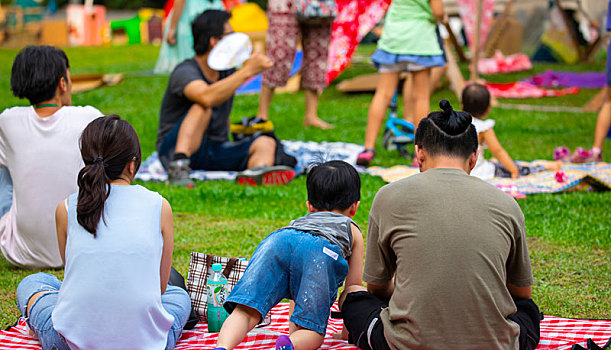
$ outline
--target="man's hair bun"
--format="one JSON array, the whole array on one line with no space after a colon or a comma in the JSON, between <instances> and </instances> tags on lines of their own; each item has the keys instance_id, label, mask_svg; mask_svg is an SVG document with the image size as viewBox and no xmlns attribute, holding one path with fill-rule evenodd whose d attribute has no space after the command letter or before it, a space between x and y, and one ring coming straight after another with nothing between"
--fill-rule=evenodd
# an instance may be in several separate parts
<instances>
[{"instance_id":1,"label":"man's hair bun","mask_svg":"<svg viewBox=\"0 0 611 350\"><path fill-rule=\"evenodd\" d=\"M449 113L450 113L454 110L453 109L451 105L448 100L444 99L442 99L439 103L440 108L444 111L444 114Z\"/></svg>"},{"instance_id":2,"label":"man's hair bun","mask_svg":"<svg viewBox=\"0 0 611 350\"><path fill-rule=\"evenodd\" d=\"M460 111L454 111L448 100L444 99L440 101L439 105L443 112L437 115L432 118L435 124L446 133L449 135L454 136L464 133L472 122L472 117L468 113Z\"/></svg>"},{"instance_id":3,"label":"man's hair bun","mask_svg":"<svg viewBox=\"0 0 611 350\"><path fill-rule=\"evenodd\" d=\"M439 105L442 111L435 111L430 113L426 118L422 119L416 131L415 142L418 147L427 151L430 156L435 156L441 154L453 157L457 156L466 159L478 149L478 139L476 130L472 123L472 118L470 114L462 111L455 111L446 99L440 101Z\"/></svg>"}]
</instances>

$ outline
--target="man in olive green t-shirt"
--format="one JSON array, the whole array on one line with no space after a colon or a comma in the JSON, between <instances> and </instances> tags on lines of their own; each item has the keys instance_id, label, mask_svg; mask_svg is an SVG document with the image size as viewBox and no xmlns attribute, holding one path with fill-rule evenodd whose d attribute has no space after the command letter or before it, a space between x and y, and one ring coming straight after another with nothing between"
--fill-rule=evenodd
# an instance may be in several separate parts
<instances>
[{"instance_id":1,"label":"man in olive green t-shirt","mask_svg":"<svg viewBox=\"0 0 611 350\"><path fill-rule=\"evenodd\" d=\"M460 349L534 349L538 343L540 315L537 307L531 299L533 279L526 243L524 217L515 200L495 187L469 175L477 159L477 134L467 113L453 111L447 101L442 101L443 112L433 112L421 122L416 135L416 152L421 173L385 186L376 195L370 213L363 281L367 282L367 289L359 286L348 288L342 306L344 321L351 340L363 349L420 349L437 348Z\"/></svg>"}]
</instances>

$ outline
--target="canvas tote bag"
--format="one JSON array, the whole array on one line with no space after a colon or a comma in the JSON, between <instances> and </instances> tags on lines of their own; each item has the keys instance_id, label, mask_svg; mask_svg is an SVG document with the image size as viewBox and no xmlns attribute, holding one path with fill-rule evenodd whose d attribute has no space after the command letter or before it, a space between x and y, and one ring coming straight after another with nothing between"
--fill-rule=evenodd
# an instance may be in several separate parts
<instances>
[{"instance_id":1,"label":"canvas tote bag","mask_svg":"<svg viewBox=\"0 0 611 350\"><path fill-rule=\"evenodd\" d=\"M187 291L191 299L192 307L199 319L204 322L207 322L207 290L206 286L207 280L212 275L212 264L216 263L220 263L223 268L222 273L228 280L226 287L229 294L243 274L249 262L244 259L232 257L222 257L210 254L191 252L191 258L187 281ZM258 326L270 325L271 321L271 316L269 312Z\"/></svg>"}]
</instances>

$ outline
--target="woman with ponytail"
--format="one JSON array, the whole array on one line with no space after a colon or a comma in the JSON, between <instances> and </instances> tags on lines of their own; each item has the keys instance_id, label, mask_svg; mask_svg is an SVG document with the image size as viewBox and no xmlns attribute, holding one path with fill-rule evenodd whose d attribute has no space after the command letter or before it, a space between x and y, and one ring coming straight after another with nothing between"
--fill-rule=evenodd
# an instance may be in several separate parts
<instances>
[{"instance_id":1,"label":"woman with ponytail","mask_svg":"<svg viewBox=\"0 0 611 350\"><path fill-rule=\"evenodd\" d=\"M538 343L540 315L536 304L531 300L533 279L526 242L524 216L515 200L497 188L469 174L477 159L478 138L469 113L454 111L448 101L441 100L442 111L433 112L421 121L415 136L417 160L422 172L382 187L375 197L370 212L363 278L368 287L348 286L345 290L346 297L340 306L346 328L361 348L374 350L436 348L469 349L535 349Z\"/></svg>"},{"instance_id":2,"label":"woman with ponytail","mask_svg":"<svg viewBox=\"0 0 611 350\"><path fill-rule=\"evenodd\" d=\"M78 174L78 191L60 203L56 210L57 241L65 269L63 282L48 273L38 273L26 277L17 288L18 306L29 327L40 341L43 349L173 349L189 316L191 306L188 294L180 287L168 286L173 250L173 219L170 204L158 194L139 186L130 186L141 163L141 152L138 137L131 125L115 115L95 119L84 130L81 137L81 153L85 166Z\"/></svg>"}]
</instances>

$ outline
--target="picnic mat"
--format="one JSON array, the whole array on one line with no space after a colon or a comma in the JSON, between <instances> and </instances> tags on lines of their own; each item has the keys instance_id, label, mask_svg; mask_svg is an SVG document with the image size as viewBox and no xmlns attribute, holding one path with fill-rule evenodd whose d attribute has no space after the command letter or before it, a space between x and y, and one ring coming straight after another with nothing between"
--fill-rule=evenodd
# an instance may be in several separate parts
<instances>
[{"instance_id":1,"label":"picnic mat","mask_svg":"<svg viewBox=\"0 0 611 350\"><path fill-rule=\"evenodd\" d=\"M552 316L546 316L541 323L541 336L540 343L537 349L556 349L561 350L570 349L572 344L579 343L585 347L587 338L592 339L601 346L611 337L611 320L593 320L571 319ZM272 309L272 321L271 325L251 331L240 345L235 349L251 349L255 350L274 349L276 338L282 334L288 334L288 303L282 303ZM38 341L28 335L24 320L20 319L17 325L5 331L0 331L0 349L26 349L37 350L41 349ZM176 346L176 350L212 349L215 345L218 333L206 333L207 325L200 322L193 330L185 331ZM350 345L346 341L333 339L332 334L341 331L343 324L342 320L330 318L324 342L320 349L355 349L355 345ZM337 310L337 304L333 305L332 310Z\"/></svg>"},{"instance_id":2,"label":"picnic mat","mask_svg":"<svg viewBox=\"0 0 611 350\"><path fill-rule=\"evenodd\" d=\"M577 94L580 88L574 87L559 89L548 89L536 86L527 82L521 81L517 82L507 83L487 83L485 84L493 97L506 98L534 98L543 97L562 96L570 94Z\"/></svg>"},{"instance_id":3,"label":"picnic mat","mask_svg":"<svg viewBox=\"0 0 611 350\"><path fill-rule=\"evenodd\" d=\"M556 180L556 172L552 171L547 171L521 177L517 179L505 178L494 178L486 181L494 185L506 187L509 186L514 187L519 192L524 194L547 193L565 192L579 190L598 190L605 191L611 189L611 163L598 163L568 164L563 166L562 170L565 174L567 178L563 183ZM419 172L418 168L401 165L397 165L389 168L375 167L368 168L367 171L370 175L379 176L386 182L393 182L410 176ZM518 162L523 165L529 164L526 162Z\"/></svg>"},{"instance_id":4,"label":"picnic mat","mask_svg":"<svg viewBox=\"0 0 611 350\"><path fill-rule=\"evenodd\" d=\"M356 157L362 150L364 146L355 144L339 142L325 142L319 143L311 141L310 142L300 141L281 141L286 153L293 156L297 159L297 164L295 170L297 175L303 174L311 163L316 162L322 162L332 160L343 160L353 165L356 165ZM160 161L157 152L153 152L142 164L135 178L137 180L146 181L167 181L167 174ZM195 180L203 181L210 180L227 180L231 181L235 180L238 172L234 171L214 171L196 170L191 172L190 177Z\"/></svg>"}]
</instances>

